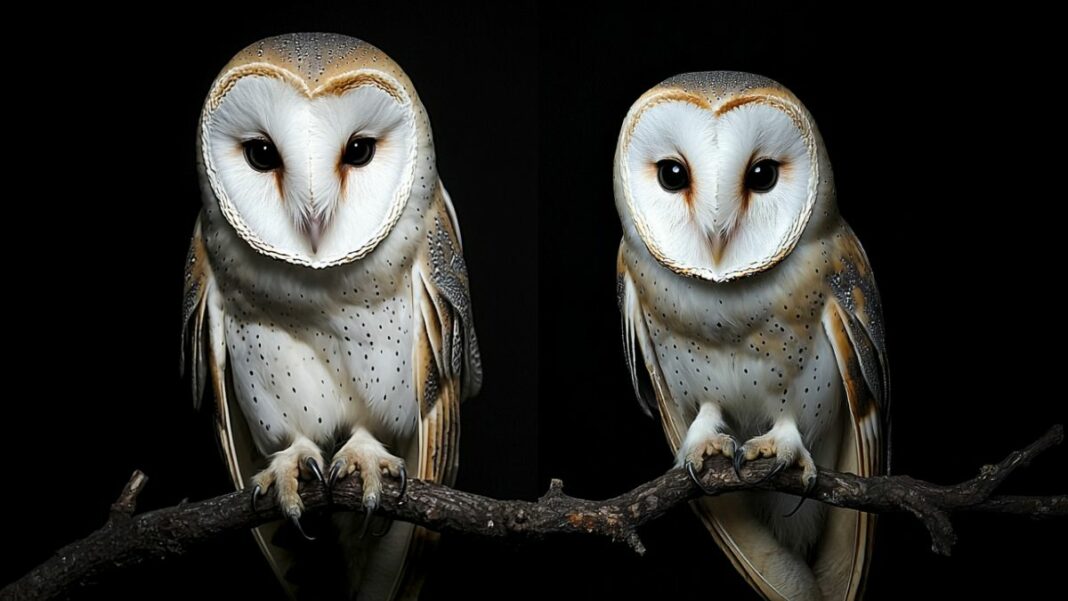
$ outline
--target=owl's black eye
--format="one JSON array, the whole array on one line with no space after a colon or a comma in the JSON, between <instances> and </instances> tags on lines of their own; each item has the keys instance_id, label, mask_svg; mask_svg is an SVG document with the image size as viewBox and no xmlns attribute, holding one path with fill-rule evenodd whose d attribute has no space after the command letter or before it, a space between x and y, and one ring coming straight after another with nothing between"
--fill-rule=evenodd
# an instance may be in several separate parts
<instances>
[{"instance_id":1,"label":"owl's black eye","mask_svg":"<svg viewBox=\"0 0 1068 601\"><path fill-rule=\"evenodd\" d=\"M772 159L763 159L750 166L745 178L745 187L750 190L757 192L766 192L772 189L776 185L778 177L780 163Z\"/></svg>"},{"instance_id":2,"label":"owl's black eye","mask_svg":"<svg viewBox=\"0 0 1068 601\"><path fill-rule=\"evenodd\" d=\"M247 162L254 169L261 172L267 172L278 168L282 166L282 160L275 145L270 140L260 138L247 141L243 143L244 153Z\"/></svg>"},{"instance_id":3,"label":"owl's black eye","mask_svg":"<svg viewBox=\"0 0 1068 601\"><path fill-rule=\"evenodd\" d=\"M358 167L366 165L371 161L375 154L376 142L375 138L363 137L353 137L346 145L342 160L346 164Z\"/></svg>"},{"instance_id":4,"label":"owl's black eye","mask_svg":"<svg viewBox=\"0 0 1068 601\"><path fill-rule=\"evenodd\" d=\"M665 159L657 162L658 182L664 190L673 192L689 187L690 179L685 166L676 160L670 159Z\"/></svg>"}]
</instances>

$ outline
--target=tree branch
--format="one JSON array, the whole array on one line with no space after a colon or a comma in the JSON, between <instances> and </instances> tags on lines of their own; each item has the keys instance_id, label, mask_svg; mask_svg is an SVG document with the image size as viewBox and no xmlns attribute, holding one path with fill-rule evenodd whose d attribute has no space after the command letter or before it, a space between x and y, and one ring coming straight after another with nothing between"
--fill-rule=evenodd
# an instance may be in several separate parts
<instances>
[{"instance_id":1,"label":"tree branch","mask_svg":"<svg viewBox=\"0 0 1068 601\"><path fill-rule=\"evenodd\" d=\"M398 484L386 481L378 514L444 532L450 531L496 538L516 537L537 538L558 533L602 536L627 544L640 554L645 552L636 529L680 505L703 495L758 489L805 495L798 468L790 469L763 481L775 465L771 458L748 463L738 479L727 458L709 457L698 476L704 491L682 469L674 469L617 497L599 502L566 496L561 480L553 480L547 493L536 502L494 499L419 480L410 481L403 500L397 500ZM247 492L235 492L207 500L133 515L136 498L148 479L137 470L112 508L110 520L99 530L59 550L53 557L0 591L0 600L53 599L116 568L187 553L197 545L227 532L248 529L283 517L269 494L252 510ZM806 497L832 505L877 513L908 512L920 519L930 531L933 552L947 555L956 539L948 516L957 511L971 511L1025 515L1036 519L1068 516L1068 495L1037 497L992 495L1011 473L1063 439L1063 428L1057 425L1025 449L1015 451L998 464L983 466L975 478L950 486L933 484L905 476L862 477L820 469L817 483ZM346 478L331 490L316 482L303 483L300 493L307 511L363 511L359 478Z\"/></svg>"}]
</instances>

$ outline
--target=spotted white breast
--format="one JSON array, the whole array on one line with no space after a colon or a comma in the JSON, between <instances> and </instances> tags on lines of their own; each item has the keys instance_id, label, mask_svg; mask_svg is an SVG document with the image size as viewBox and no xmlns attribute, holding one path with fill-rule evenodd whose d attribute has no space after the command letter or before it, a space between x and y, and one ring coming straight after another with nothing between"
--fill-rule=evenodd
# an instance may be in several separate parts
<instances>
[{"instance_id":1,"label":"spotted white breast","mask_svg":"<svg viewBox=\"0 0 1068 601\"><path fill-rule=\"evenodd\" d=\"M272 493L293 526L269 525L256 529L257 540L285 588L314 598L359 594L362 599L386 599L417 594L423 575L417 561L436 538L432 532L399 523L379 538L362 538L382 494L384 479L399 478L399 495L409 469L418 478L451 484L458 464L459 401L479 390L481 370L456 213L437 173L429 119L409 78L386 54L360 40L332 34L294 34L265 39L241 51L224 67L209 92L201 115L198 159L204 206L194 234L187 268L185 314L194 396L198 402L209 379L214 390L218 438L236 487L252 487L251 502ZM304 535L298 481L317 478L330 487L349 476L361 478L365 513L360 517L341 515L332 519L341 570L328 570L320 549L308 555L281 531L294 528Z\"/></svg>"},{"instance_id":2,"label":"spotted white breast","mask_svg":"<svg viewBox=\"0 0 1068 601\"><path fill-rule=\"evenodd\" d=\"M734 459L736 470L757 457L775 457L777 469L798 465L806 486L814 484L818 465L868 476L886 472L888 381L880 302L865 252L837 211L830 161L811 115L791 92L767 78L733 71L683 74L652 88L634 103L620 131L615 167L615 197L624 232L617 261L618 289L625 349L634 389L647 412L658 416L679 465L699 471L707 455L723 454ZM796 500L776 494L750 493L702 499L694 508L729 559L759 594L770 600L852 600L862 594L870 555L875 517L811 503L791 512Z\"/></svg>"}]
</instances>

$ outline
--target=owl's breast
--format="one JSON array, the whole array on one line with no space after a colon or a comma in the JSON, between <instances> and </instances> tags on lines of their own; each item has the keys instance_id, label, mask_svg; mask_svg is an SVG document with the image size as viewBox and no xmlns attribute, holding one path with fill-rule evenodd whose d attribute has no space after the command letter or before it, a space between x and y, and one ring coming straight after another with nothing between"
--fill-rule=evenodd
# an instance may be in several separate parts
<instances>
[{"instance_id":1,"label":"owl's breast","mask_svg":"<svg viewBox=\"0 0 1068 601\"><path fill-rule=\"evenodd\" d=\"M413 316L410 265L363 261L337 269L325 279L322 272L311 272L307 281L293 275L283 278L256 277L251 274L239 274L224 291L224 329L234 393L261 452L268 453L286 447L297 433L325 446L361 425L386 442L414 434L418 412L412 374Z\"/></svg>"},{"instance_id":2,"label":"owl's breast","mask_svg":"<svg viewBox=\"0 0 1068 601\"><path fill-rule=\"evenodd\" d=\"M625 256L640 297L645 320L669 391L687 421L692 420L702 402L717 402L736 436L743 439L764 433L777 419L793 419L808 442L819 437L840 413L842 387L834 355L821 324L823 308L827 299L822 278L808 277L795 265L785 264L758 275L723 284L679 276L639 252L629 251ZM805 259L803 248L797 258Z\"/></svg>"}]
</instances>

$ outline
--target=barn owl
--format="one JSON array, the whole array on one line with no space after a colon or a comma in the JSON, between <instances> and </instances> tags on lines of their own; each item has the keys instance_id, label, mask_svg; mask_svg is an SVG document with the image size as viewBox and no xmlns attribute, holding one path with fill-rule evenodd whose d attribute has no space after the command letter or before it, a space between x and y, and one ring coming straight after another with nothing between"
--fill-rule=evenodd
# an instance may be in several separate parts
<instances>
[{"instance_id":1,"label":"barn owl","mask_svg":"<svg viewBox=\"0 0 1068 601\"><path fill-rule=\"evenodd\" d=\"M886 472L888 375L880 303L869 263L857 238L838 212L829 157L811 115L791 92L770 79L734 71L678 75L649 90L631 106L619 136L614 167L615 200L624 232L617 259L618 291L626 359L635 391L646 412L658 414L679 466L700 470L706 455L720 454L733 458L736 469L758 457L776 457L776 469L798 465L807 486L815 483L817 465L870 477ZM756 492L703 498L693 508L740 573L766 600L851 600L861 596L872 545L874 516L810 502L788 517L797 501L781 494Z\"/></svg>"},{"instance_id":2,"label":"barn owl","mask_svg":"<svg viewBox=\"0 0 1068 601\"><path fill-rule=\"evenodd\" d=\"M198 162L203 201L188 257L184 312L194 396L198 404L209 379L214 389L218 440L236 488L248 488L254 508L258 497L272 494L292 525L282 522L259 528L255 537L279 578L293 596L323 598L328 587L310 564L337 566L347 581L328 594L374 600L417 595L421 577L412 560L433 540L433 534L405 523L371 529L381 536L361 536L383 493L383 478L399 478L401 494L408 469L417 478L452 484L458 464L459 401L480 389L481 369L456 213L437 173L429 118L409 78L386 54L361 40L333 34L291 34L262 40L242 50L224 67L210 88L199 121ZM326 522L328 535L309 545L291 534L303 534L298 480L316 478L331 485L345 477L360 477L367 517L341 514ZM337 557L323 561L324 549L336 549Z\"/></svg>"}]
</instances>

